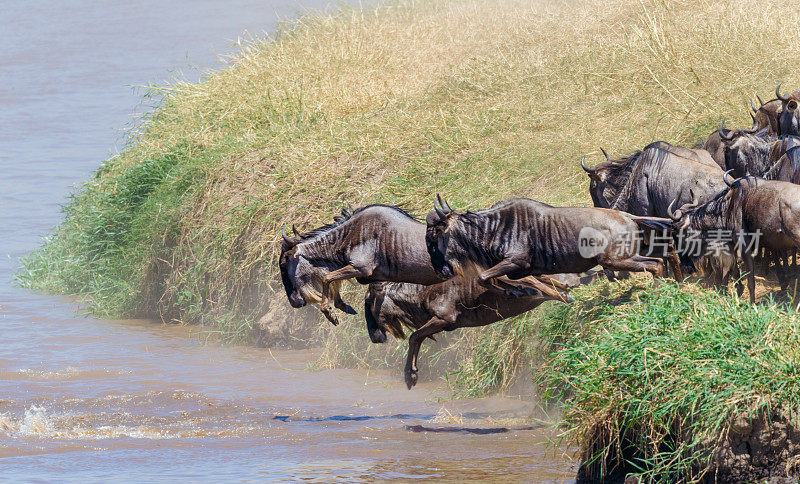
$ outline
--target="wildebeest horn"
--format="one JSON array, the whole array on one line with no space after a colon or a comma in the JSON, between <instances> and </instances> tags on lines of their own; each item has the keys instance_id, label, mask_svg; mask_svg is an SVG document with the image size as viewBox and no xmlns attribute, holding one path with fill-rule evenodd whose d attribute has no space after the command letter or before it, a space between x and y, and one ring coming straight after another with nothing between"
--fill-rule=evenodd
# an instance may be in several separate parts
<instances>
[{"instance_id":1,"label":"wildebeest horn","mask_svg":"<svg viewBox=\"0 0 800 484\"><path fill-rule=\"evenodd\" d=\"M732 187L733 182L728 181L728 177L729 173L733 171L733 169L729 170L727 170L723 175L723 180L726 184L728 187ZM735 181L735 180L736 179L732 180Z\"/></svg>"},{"instance_id":2,"label":"wildebeest horn","mask_svg":"<svg viewBox=\"0 0 800 484\"><path fill-rule=\"evenodd\" d=\"M440 194L437 194L437 199L440 206L443 211L443 212L448 213L452 211L452 210L447 202L441 198Z\"/></svg>"},{"instance_id":3,"label":"wildebeest horn","mask_svg":"<svg viewBox=\"0 0 800 484\"><path fill-rule=\"evenodd\" d=\"M592 168L587 167L585 163L585 159L586 155L583 155L583 156L581 160L581 166L584 171L591 175L594 174L594 169Z\"/></svg>"},{"instance_id":4,"label":"wildebeest horn","mask_svg":"<svg viewBox=\"0 0 800 484\"><path fill-rule=\"evenodd\" d=\"M445 199L440 199L442 200L441 204L443 209L448 213L452 212L452 210L450 206L449 207L449 202Z\"/></svg>"},{"instance_id":5,"label":"wildebeest horn","mask_svg":"<svg viewBox=\"0 0 800 484\"><path fill-rule=\"evenodd\" d=\"M297 228L296 227L294 223L292 226L293 235L294 234L295 236L299 236L301 235Z\"/></svg>"},{"instance_id":6,"label":"wildebeest horn","mask_svg":"<svg viewBox=\"0 0 800 484\"><path fill-rule=\"evenodd\" d=\"M753 102L751 98L750 102L751 108L753 112L753 113L757 113L758 111L756 107L755 107Z\"/></svg>"},{"instance_id":7,"label":"wildebeest horn","mask_svg":"<svg viewBox=\"0 0 800 484\"><path fill-rule=\"evenodd\" d=\"M745 132L749 134L753 134L759 131L759 126L757 121L753 114L750 114L752 121L752 126L750 130L742 130Z\"/></svg>"},{"instance_id":8,"label":"wildebeest horn","mask_svg":"<svg viewBox=\"0 0 800 484\"><path fill-rule=\"evenodd\" d=\"M699 200L693 189L689 189L691 190L689 192L692 199L691 206L693 207L697 207L695 206L699 205Z\"/></svg>"},{"instance_id":9,"label":"wildebeest horn","mask_svg":"<svg viewBox=\"0 0 800 484\"><path fill-rule=\"evenodd\" d=\"M783 97L780 93L780 88L782 84L782 82L777 85L775 92L778 99L784 102L788 102L789 100L789 98L787 97Z\"/></svg>"},{"instance_id":10,"label":"wildebeest horn","mask_svg":"<svg viewBox=\"0 0 800 484\"><path fill-rule=\"evenodd\" d=\"M756 95L756 97L759 101L761 106L763 106L765 103L760 97L759 95Z\"/></svg>"},{"instance_id":11,"label":"wildebeest horn","mask_svg":"<svg viewBox=\"0 0 800 484\"><path fill-rule=\"evenodd\" d=\"M676 212L673 211L673 208L676 201L676 199L673 199L671 203L669 205L667 209L667 213L669 217L675 221L676 221L680 220L681 216L680 209Z\"/></svg>"},{"instance_id":12,"label":"wildebeest horn","mask_svg":"<svg viewBox=\"0 0 800 484\"><path fill-rule=\"evenodd\" d=\"M606 151L601 147L599 148L605 157L608 162L612 161L610 157Z\"/></svg>"},{"instance_id":13,"label":"wildebeest horn","mask_svg":"<svg viewBox=\"0 0 800 484\"><path fill-rule=\"evenodd\" d=\"M446 214L443 208L441 207L440 206L438 201L442 198L437 194L436 200L434 200L434 209L439 217L441 219L445 219L447 214Z\"/></svg>"},{"instance_id":14,"label":"wildebeest horn","mask_svg":"<svg viewBox=\"0 0 800 484\"><path fill-rule=\"evenodd\" d=\"M285 242L290 244L294 241L290 238L289 238L285 231L285 224L281 229L281 233L282 237Z\"/></svg>"},{"instance_id":15,"label":"wildebeest horn","mask_svg":"<svg viewBox=\"0 0 800 484\"><path fill-rule=\"evenodd\" d=\"M725 122L724 118L718 130L718 133L721 139L727 140L729 141L733 139L733 135L731 129L730 131L729 129L727 134L724 133L724 127Z\"/></svg>"}]
</instances>

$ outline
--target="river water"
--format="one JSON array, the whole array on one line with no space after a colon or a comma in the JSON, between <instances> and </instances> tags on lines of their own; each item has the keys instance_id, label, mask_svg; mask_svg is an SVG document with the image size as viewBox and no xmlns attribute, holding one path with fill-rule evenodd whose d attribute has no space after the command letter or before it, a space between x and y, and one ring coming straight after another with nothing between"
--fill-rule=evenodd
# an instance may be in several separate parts
<instances>
[{"instance_id":1,"label":"river water","mask_svg":"<svg viewBox=\"0 0 800 484\"><path fill-rule=\"evenodd\" d=\"M411 392L404 388L399 373L334 370L313 372L306 369L316 352L215 346L201 343L194 329L145 321L103 321L80 315L80 307L70 301L15 288L11 282L19 257L33 250L60 219L59 208L74 186L124 143L124 132L148 106L141 104L139 86L176 77L197 81L202 70L220 66L217 55L234 51L233 41L245 32L258 33L275 29L276 17L295 16L300 8L297 2L266 0L135 2L42 0L37 2L5 2L0 12L0 286L0 477L16 481L162 481L387 480L406 478L476 478L548 482L571 481L575 469L567 457L545 445L551 434L526 418L536 412L534 403L501 397L440 403L435 383L422 383ZM303 0L303 7L322 8L325 3Z\"/></svg>"}]
</instances>

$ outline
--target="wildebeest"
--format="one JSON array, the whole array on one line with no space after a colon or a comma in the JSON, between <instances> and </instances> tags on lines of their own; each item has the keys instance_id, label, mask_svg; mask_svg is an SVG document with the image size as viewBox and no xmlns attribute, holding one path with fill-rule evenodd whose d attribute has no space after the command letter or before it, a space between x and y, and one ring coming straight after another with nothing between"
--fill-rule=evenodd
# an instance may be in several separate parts
<instances>
[{"instance_id":1,"label":"wildebeest","mask_svg":"<svg viewBox=\"0 0 800 484\"><path fill-rule=\"evenodd\" d=\"M584 272L598 265L609 270L649 272L655 277L663 277L662 258L642 256L638 253L640 238L639 225L671 223L668 219L640 217L614 210L584 207L556 207L526 198L516 198L497 203L488 209L458 214L445 203L441 207L434 203L434 210L428 214L426 240L433 265L439 275L447 279L457 275L477 278L479 283L486 285L490 280L503 276L518 279L531 275Z\"/></svg>"},{"instance_id":2,"label":"wildebeest","mask_svg":"<svg viewBox=\"0 0 800 484\"><path fill-rule=\"evenodd\" d=\"M731 231L732 238L739 243L739 252L744 264L744 268L748 275L748 286L751 302L755 302L755 280L753 270L754 239L758 240L760 246L770 249L775 256L776 267L782 289L786 289L787 283L778 260L779 255L785 258L788 251L800 248L800 186L781 181L767 180L755 177L744 177L728 183L729 188L707 203L696 206L692 204L685 205L672 216L679 220L678 227L682 229L692 229L706 232L722 230Z\"/></svg>"},{"instance_id":3,"label":"wildebeest","mask_svg":"<svg viewBox=\"0 0 800 484\"><path fill-rule=\"evenodd\" d=\"M724 127L725 121L714 131L710 134L703 144L702 147L709 152L717 165L723 170L728 170L726 159L727 150L732 142L744 135L754 135L758 133L759 137L763 139L771 138L769 130L760 128L755 118L753 116L753 124L752 128L748 130L742 129L729 129Z\"/></svg>"},{"instance_id":4,"label":"wildebeest","mask_svg":"<svg viewBox=\"0 0 800 484\"><path fill-rule=\"evenodd\" d=\"M760 107L756 108L751 101L751 107L753 111L754 120L757 125L759 130L766 130L769 136L785 136L789 135L796 136L800 135L800 110L798 110L798 101L800 101L800 91L793 91L789 96L785 96L780 93L780 89L782 82L776 88L775 92L776 98L764 103L759 96Z\"/></svg>"},{"instance_id":5,"label":"wildebeest","mask_svg":"<svg viewBox=\"0 0 800 484\"><path fill-rule=\"evenodd\" d=\"M704 163L684 156L686 148L675 147L665 142L655 142L624 159L613 161L607 157L607 161L589 169L581 160L582 167L590 177L590 193L595 207L614 209L642 216L668 217L667 209L672 201L676 199L681 205L692 201L690 191L697 195L701 201L706 201L726 187L721 178L722 170L714 163Z\"/></svg>"},{"instance_id":6,"label":"wildebeest","mask_svg":"<svg viewBox=\"0 0 800 484\"><path fill-rule=\"evenodd\" d=\"M532 277L522 279L533 287L528 294L521 296L512 296L503 291L481 285L477 279L457 276L444 282L428 286L416 284L383 282L370 284L365 299L365 315L368 332L373 343L385 343L387 331L399 340L405 338L404 325L415 330L409 338L409 347L404 372L406 385L410 389L417 383L417 362L420 346L426 337L430 337L442 331L450 331L464 327L484 326L531 310L548 300L570 302L571 298L563 290L582 283L576 275L553 275L543 281Z\"/></svg>"},{"instance_id":7,"label":"wildebeest","mask_svg":"<svg viewBox=\"0 0 800 484\"><path fill-rule=\"evenodd\" d=\"M442 281L434 270L425 243L426 226L398 207L379 204L373 204L354 210L343 210L341 216L335 218L334 223L320 227L305 234L288 237L284 231L279 264L283 284L290 303L295 309L309 303L320 303L320 310L333 324L339 324L329 305L329 298L333 299L337 308L349 313L355 313L339 298L339 286L344 280L355 278L361 284L379 281L409 282L428 285Z\"/></svg>"}]
</instances>

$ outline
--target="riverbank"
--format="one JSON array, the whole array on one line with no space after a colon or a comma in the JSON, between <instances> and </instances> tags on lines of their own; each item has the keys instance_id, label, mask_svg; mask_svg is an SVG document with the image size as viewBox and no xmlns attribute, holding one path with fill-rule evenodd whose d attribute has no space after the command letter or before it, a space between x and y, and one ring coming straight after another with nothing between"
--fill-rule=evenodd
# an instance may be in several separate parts
<instances>
[{"instance_id":1,"label":"riverbank","mask_svg":"<svg viewBox=\"0 0 800 484\"><path fill-rule=\"evenodd\" d=\"M359 314L335 329L321 322L315 310L290 311L276 279L275 259L280 226L289 223L304 231L324 223L345 204L399 203L420 216L430 208L434 193L443 193L455 209L484 207L510 196L527 196L555 204L589 204L586 179L577 162L583 152L600 161L599 145L614 155L627 153L658 139L691 146L726 118L729 125L749 125L746 103L756 93L766 98L777 83L800 85L790 62L797 50L798 13L763 0L702 5L606 0L590 5L574 2L393 2L365 12L347 10L325 17L308 16L269 39L246 44L227 69L212 74L199 83L179 83L149 90L148 96L160 103L119 155L106 161L65 206L66 219L49 240L25 261L19 280L26 287L82 297L99 316L150 316L170 322L211 324L229 341L302 346L325 345L321 366L394 364L403 345L369 345ZM423 361L435 377L447 373L458 394L477 395L500 389L510 393L516 375L527 381L542 359L542 329L559 320L568 328L581 321L554 303L528 315L482 329L456 332L439 345L425 343ZM622 297L623 287L593 287L585 296L596 303ZM579 436L586 422L566 419ZM359 301L362 288L346 293L347 301ZM579 385L563 396L574 406ZM776 309L775 318L790 321L787 311ZM630 383L644 392L650 381ZM730 319L743 309L728 305ZM780 356L794 362L792 352Z\"/></svg>"}]
</instances>

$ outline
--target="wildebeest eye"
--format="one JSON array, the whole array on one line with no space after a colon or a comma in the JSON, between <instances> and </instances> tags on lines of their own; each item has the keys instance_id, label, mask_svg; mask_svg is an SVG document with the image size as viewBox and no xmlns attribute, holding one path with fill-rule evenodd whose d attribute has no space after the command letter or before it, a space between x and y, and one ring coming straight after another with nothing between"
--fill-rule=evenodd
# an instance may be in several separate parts
<instances>
[{"instance_id":1,"label":"wildebeest eye","mask_svg":"<svg viewBox=\"0 0 800 484\"><path fill-rule=\"evenodd\" d=\"M798 106L797 102L793 100L787 104L788 109L792 110L796 110Z\"/></svg>"}]
</instances>

